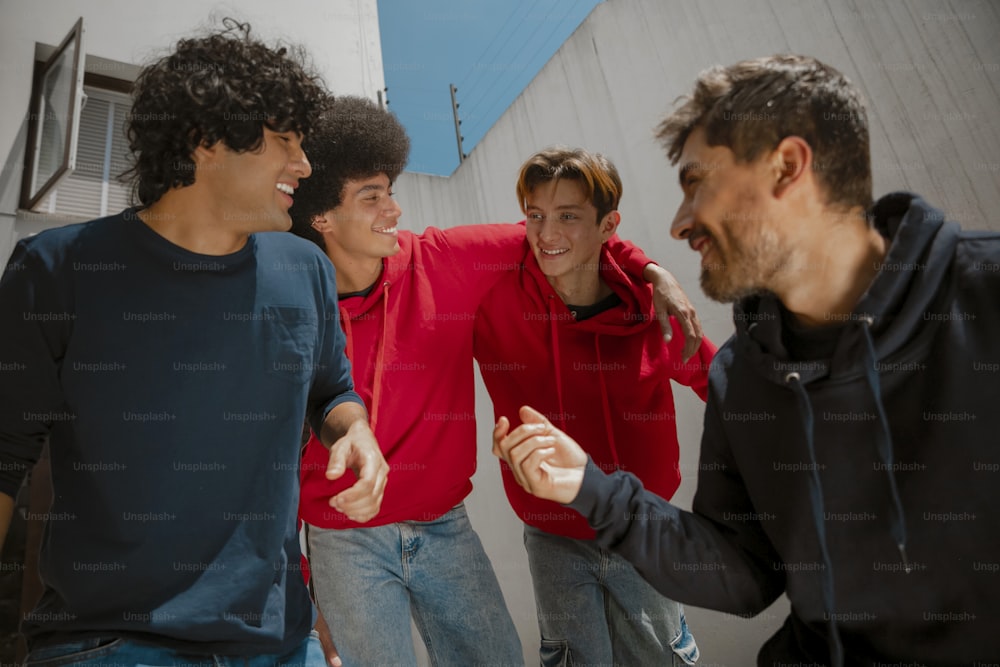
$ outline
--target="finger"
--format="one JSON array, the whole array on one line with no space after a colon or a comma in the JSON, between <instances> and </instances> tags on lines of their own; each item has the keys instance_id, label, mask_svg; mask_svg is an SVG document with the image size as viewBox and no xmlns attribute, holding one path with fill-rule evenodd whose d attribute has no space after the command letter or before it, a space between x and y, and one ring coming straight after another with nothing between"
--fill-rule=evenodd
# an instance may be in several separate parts
<instances>
[{"instance_id":1,"label":"finger","mask_svg":"<svg viewBox=\"0 0 1000 667\"><path fill-rule=\"evenodd\" d=\"M686 363L696 354L702 343L703 333L696 311L692 308L687 312L683 318L678 318L685 336L685 343L682 354L684 363Z\"/></svg>"},{"instance_id":2,"label":"finger","mask_svg":"<svg viewBox=\"0 0 1000 667\"><path fill-rule=\"evenodd\" d=\"M668 300L664 298L663 302L654 308L654 314L659 324L664 341L668 343L672 340L673 334L673 330L670 317L674 309L672 305ZM676 316L680 319L679 315Z\"/></svg>"},{"instance_id":3,"label":"finger","mask_svg":"<svg viewBox=\"0 0 1000 667\"><path fill-rule=\"evenodd\" d=\"M555 454L556 448L551 446L534 449L521 463L519 467L525 481L524 488L534 496L545 497L551 492L552 478L545 466L549 458Z\"/></svg>"},{"instance_id":4,"label":"finger","mask_svg":"<svg viewBox=\"0 0 1000 667\"><path fill-rule=\"evenodd\" d=\"M537 472L531 470L529 466L524 464L534 450L544 447L544 443L540 441L543 436L539 436L530 439L521 444L510 452L510 456L508 463L512 473L520 486L531 493L533 488L537 486L535 479L537 476Z\"/></svg>"},{"instance_id":5,"label":"finger","mask_svg":"<svg viewBox=\"0 0 1000 667\"><path fill-rule=\"evenodd\" d=\"M328 480L335 480L342 476L345 472L347 468L347 462L348 448L346 438L339 438L330 448L329 457L325 475Z\"/></svg>"},{"instance_id":6,"label":"finger","mask_svg":"<svg viewBox=\"0 0 1000 667\"><path fill-rule=\"evenodd\" d=\"M315 629L317 630L326 661L332 667L342 667L342 663L328 627L322 614L318 615Z\"/></svg>"},{"instance_id":7,"label":"finger","mask_svg":"<svg viewBox=\"0 0 1000 667\"><path fill-rule=\"evenodd\" d=\"M533 408L526 405L520 408L519 415L524 424L542 424L552 426L552 424L546 416Z\"/></svg>"},{"instance_id":8,"label":"finger","mask_svg":"<svg viewBox=\"0 0 1000 667\"><path fill-rule=\"evenodd\" d=\"M500 441L508 434L509 430L510 422L505 416L501 416L494 427L493 434L493 442L492 453L496 456L502 458L503 456L500 447Z\"/></svg>"},{"instance_id":9,"label":"finger","mask_svg":"<svg viewBox=\"0 0 1000 667\"><path fill-rule=\"evenodd\" d=\"M377 515L381 502L381 496L373 493L374 487L366 485L362 488L355 488L360 485L355 485L331 498L330 504L352 521L359 523L365 523Z\"/></svg>"},{"instance_id":10,"label":"finger","mask_svg":"<svg viewBox=\"0 0 1000 667\"><path fill-rule=\"evenodd\" d=\"M353 521L361 523L367 522L376 516L380 509L387 481L388 469L382 462L378 461L363 466L357 482L332 498L329 504Z\"/></svg>"},{"instance_id":11,"label":"finger","mask_svg":"<svg viewBox=\"0 0 1000 667\"><path fill-rule=\"evenodd\" d=\"M533 452L541 448L554 448L556 443L554 435L539 435L528 438L510 450L510 464L512 468L518 468L524 471L528 469L522 466Z\"/></svg>"},{"instance_id":12,"label":"finger","mask_svg":"<svg viewBox=\"0 0 1000 667\"><path fill-rule=\"evenodd\" d=\"M549 424L543 423L523 423L503 438L498 444L504 459L509 459L510 450L529 438L550 433L554 427Z\"/></svg>"}]
</instances>

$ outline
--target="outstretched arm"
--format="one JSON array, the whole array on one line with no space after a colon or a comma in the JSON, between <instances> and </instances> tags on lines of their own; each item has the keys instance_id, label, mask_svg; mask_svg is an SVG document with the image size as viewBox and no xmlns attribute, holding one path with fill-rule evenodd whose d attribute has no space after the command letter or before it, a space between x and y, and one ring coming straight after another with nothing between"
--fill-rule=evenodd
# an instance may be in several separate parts
<instances>
[{"instance_id":1,"label":"outstretched arm","mask_svg":"<svg viewBox=\"0 0 1000 667\"><path fill-rule=\"evenodd\" d=\"M624 472L605 474L590 461L578 444L534 410L525 407L519 412L524 424L508 434L507 419L501 419L494 432L494 451L509 464L518 483L534 495L566 504L583 514L595 530L598 543L623 555L662 594L678 601L732 613L754 614L764 610L784 589L783 568L773 566L779 559L753 515L753 507L732 464L724 464L712 453L713 463L701 468L723 476L709 481L701 477L694 512L688 512L645 490L636 476Z\"/></svg>"}]
</instances>

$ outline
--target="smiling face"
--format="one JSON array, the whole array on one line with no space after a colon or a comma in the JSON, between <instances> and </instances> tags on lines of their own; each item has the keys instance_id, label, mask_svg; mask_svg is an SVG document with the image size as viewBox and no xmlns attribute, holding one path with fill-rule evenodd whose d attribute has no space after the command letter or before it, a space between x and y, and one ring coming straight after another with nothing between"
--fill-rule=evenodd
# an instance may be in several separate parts
<instances>
[{"instance_id":1,"label":"smiling face","mask_svg":"<svg viewBox=\"0 0 1000 667\"><path fill-rule=\"evenodd\" d=\"M197 179L209 185L214 207L222 211L221 216L228 226L246 233L269 231L286 231L292 226L288 210L292 206L294 193L301 180L311 175L311 167L301 145L302 136L294 132L275 132L264 127L261 147L255 151L233 151L220 142L211 147L202 149L197 168Z\"/></svg>"},{"instance_id":2,"label":"smiling face","mask_svg":"<svg viewBox=\"0 0 1000 667\"><path fill-rule=\"evenodd\" d=\"M397 224L402 210L392 196L391 183L384 173L372 177L346 181L343 186L340 204L325 214L322 219L314 222L314 226L322 233L328 252L340 269L340 257L354 261L377 260L394 255L400 250L397 238Z\"/></svg>"},{"instance_id":3,"label":"smiling face","mask_svg":"<svg viewBox=\"0 0 1000 667\"><path fill-rule=\"evenodd\" d=\"M525 208L527 219L526 235L534 255L542 271L551 283L555 280L572 282L587 275L597 275L601 245L614 234L618 218L618 211L611 211L603 217L599 224L596 207L587 198L583 185L577 180L562 178L539 183L526 197Z\"/></svg>"},{"instance_id":4,"label":"smiling face","mask_svg":"<svg viewBox=\"0 0 1000 667\"><path fill-rule=\"evenodd\" d=\"M707 296L719 302L731 302L762 291L776 291L783 272L790 264L792 243L788 240L787 227L779 222L769 195L774 184L772 162L767 155L748 163L737 163L731 150L724 146L707 146L704 128L698 127L687 138L679 162L679 175L684 197L671 226L671 233L676 238L688 241L691 248L701 254L701 286Z\"/></svg>"}]
</instances>

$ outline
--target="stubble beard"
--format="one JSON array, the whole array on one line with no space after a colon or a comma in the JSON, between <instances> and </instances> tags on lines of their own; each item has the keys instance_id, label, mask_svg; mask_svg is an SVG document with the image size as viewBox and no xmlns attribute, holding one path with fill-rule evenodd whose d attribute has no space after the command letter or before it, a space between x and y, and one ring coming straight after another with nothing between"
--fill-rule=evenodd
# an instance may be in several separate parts
<instances>
[{"instance_id":1,"label":"stubble beard","mask_svg":"<svg viewBox=\"0 0 1000 667\"><path fill-rule=\"evenodd\" d=\"M784 250L776 234L758 231L748 243L742 243L731 238L727 239L727 252L729 257L724 256L715 239L712 240L720 261L703 267L700 276L700 284L703 291L710 299L722 303L733 303L752 296L771 293L776 276L789 264L789 253Z\"/></svg>"}]
</instances>

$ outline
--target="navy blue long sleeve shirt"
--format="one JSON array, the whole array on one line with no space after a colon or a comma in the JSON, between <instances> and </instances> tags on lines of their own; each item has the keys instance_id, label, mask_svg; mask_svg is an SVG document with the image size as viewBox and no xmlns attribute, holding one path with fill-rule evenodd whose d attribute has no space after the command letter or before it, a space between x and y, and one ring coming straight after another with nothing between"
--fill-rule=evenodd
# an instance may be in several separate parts
<instances>
[{"instance_id":1,"label":"navy blue long sleeve shirt","mask_svg":"<svg viewBox=\"0 0 1000 667\"><path fill-rule=\"evenodd\" d=\"M336 289L332 265L315 246L287 233L254 234L240 251L224 256L198 255L168 242L129 212L41 233L18 243L0 285L0 491L12 496L49 437L54 493L39 566L46 587L41 601L22 626L31 641L51 641L90 635L131 636L197 653L254 654L284 652L303 640L312 624L312 610L301 573L296 525L300 434L304 415L317 431L328 411L341 402L361 400L354 392L336 308Z\"/></svg>"}]
</instances>

